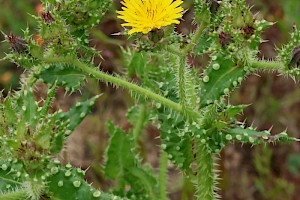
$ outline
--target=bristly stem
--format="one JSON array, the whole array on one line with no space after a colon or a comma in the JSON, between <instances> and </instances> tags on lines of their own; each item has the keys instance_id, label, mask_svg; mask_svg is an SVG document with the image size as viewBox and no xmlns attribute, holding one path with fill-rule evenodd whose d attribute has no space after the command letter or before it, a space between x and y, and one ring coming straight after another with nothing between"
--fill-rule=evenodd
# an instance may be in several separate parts
<instances>
[{"instance_id":1,"label":"bristly stem","mask_svg":"<svg viewBox=\"0 0 300 200\"><path fill-rule=\"evenodd\" d=\"M293 66L286 66L283 62L277 61L265 61L261 60L259 61L253 61L250 63L250 67L253 69L262 70L272 71L276 71L282 74L285 74L290 76L298 80L300 79L300 69L296 67L294 69Z\"/></svg>"},{"instance_id":2,"label":"bristly stem","mask_svg":"<svg viewBox=\"0 0 300 200\"><path fill-rule=\"evenodd\" d=\"M161 149L160 162L159 179L159 192L160 200L167 200L167 168L168 156L166 152L162 150Z\"/></svg>"},{"instance_id":3,"label":"bristly stem","mask_svg":"<svg viewBox=\"0 0 300 200\"><path fill-rule=\"evenodd\" d=\"M79 68L86 74L92 77L105 82L113 84L113 85L122 87L134 92L138 93L138 94L151 99L161 104L174 110L179 112L183 112L182 106L169 99L166 98L149 90L127 81L123 79L103 72L98 70L95 68L77 59L65 57L49 58L50 57L46 58L41 58L44 62L49 63L64 63L73 65ZM188 117L194 121L198 120L198 113L195 112L190 110L188 113Z\"/></svg>"},{"instance_id":4,"label":"bristly stem","mask_svg":"<svg viewBox=\"0 0 300 200\"><path fill-rule=\"evenodd\" d=\"M254 68L258 69L271 70L284 71L285 67L283 63L282 62L272 61L252 61L251 63L251 67Z\"/></svg>"},{"instance_id":5,"label":"bristly stem","mask_svg":"<svg viewBox=\"0 0 300 200\"><path fill-rule=\"evenodd\" d=\"M28 197L26 192L23 188L23 190L10 191L6 193L0 194L0 199L3 200L21 200L28 199Z\"/></svg>"},{"instance_id":6,"label":"bristly stem","mask_svg":"<svg viewBox=\"0 0 300 200\"><path fill-rule=\"evenodd\" d=\"M206 28L206 24L205 23L201 23L195 32L195 33L190 43L184 48L184 53L182 54L186 55L190 52L189 51L193 49L197 43L199 39L203 33L204 29Z\"/></svg>"},{"instance_id":7,"label":"bristly stem","mask_svg":"<svg viewBox=\"0 0 300 200\"><path fill-rule=\"evenodd\" d=\"M197 200L215 200L214 189L215 188L214 181L213 160L213 155L209 151L205 145L205 144L201 143L201 138L195 138L196 149L196 153L197 171L197 185L196 192Z\"/></svg>"}]
</instances>

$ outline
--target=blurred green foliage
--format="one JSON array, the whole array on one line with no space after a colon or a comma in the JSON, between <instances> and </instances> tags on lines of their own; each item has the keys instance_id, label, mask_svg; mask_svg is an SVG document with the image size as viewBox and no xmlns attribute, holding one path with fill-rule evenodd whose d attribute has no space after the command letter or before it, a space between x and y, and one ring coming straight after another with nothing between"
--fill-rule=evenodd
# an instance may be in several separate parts
<instances>
[{"instance_id":1,"label":"blurred green foliage","mask_svg":"<svg viewBox=\"0 0 300 200\"><path fill-rule=\"evenodd\" d=\"M280 0L282 7L284 11L285 20L288 24L289 25L293 24L293 23L300 27L299 13L300 7L300 1L298 0Z\"/></svg>"},{"instance_id":2,"label":"blurred green foliage","mask_svg":"<svg viewBox=\"0 0 300 200\"><path fill-rule=\"evenodd\" d=\"M272 160L272 156L277 153L275 149L258 147L254 153L254 168L257 174L255 181L255 185L260 194L258 199L270 200L291 199L294 194L296 196L297 190L300 186L295 184L290 181L285 179L279 175L273 173L273 169L283 168L286 165L278 166L273 166ZM29 15L36 15L37 10L40 1L34 0L0 0L0 30L6 34L12 32L17 35L22 35L22 30L29 26L31 31L35 31L35 20ZM292 24L296 24L300 27L300 0L277 0L273 2L265 0L255 0L254 2L262 6L264 15L274 15L273 19L277 22L279 29L275 34L282 36L278 41L272 37L270 41L281 44L283 40L287 40L287 31L291 29ZM278 100L272 96L272 90L279 90L280 86L274 89L271 83L265 87L263 92L258 89L265 83L257 82L253 85L257 93L261 92L268 95L257 94L256 99L257 103L253 106L256 111L254 114L249 112L247 118L253 119L263 119L260 125L262 127L271 121L274 122L279 121L280 111L286 105L280 104ZM6 62L0 62L0 90L14 88L18 85L20 70L10 63ZM289 171L293 176L298 177L300 169L300 157L299 153L285 152L289 154L286 163ZM96 43L104 38L105 41L101 43L118 44L123 44L128 41L122 41L114 40L100 32L96 30L93 34ZM9 49L7 43L0 43L0 60L4 55ZM189 183L184 185L183 199L188 199L188 195L189 191L193 186ZM291 107L298 102L291 100L299 98L299 96L292 95L288 98L283 99L294 103L288 105ZM274 16L281 14L271 13L271 6L283 11L283 16ZM132 62L140 62L138 54ZM294 117L295 121L300 116L290 114L290 117ZM0 35L0 41L4 40L3 35ZM290 88L290 94L294 94L292 88ZM251 90L247 95L254 95ZM186 4L190 4L191 1L186 1ZM296 107L296 111L299 111L299 107ZM198 51L204 50L199 47ZM294 137L300 137L299 134ZM139 74L136 70L134 73ZM91 179L96 179L96 176ZM235 199L234 197L229 199Z\"/></svg>"}]
</instances>

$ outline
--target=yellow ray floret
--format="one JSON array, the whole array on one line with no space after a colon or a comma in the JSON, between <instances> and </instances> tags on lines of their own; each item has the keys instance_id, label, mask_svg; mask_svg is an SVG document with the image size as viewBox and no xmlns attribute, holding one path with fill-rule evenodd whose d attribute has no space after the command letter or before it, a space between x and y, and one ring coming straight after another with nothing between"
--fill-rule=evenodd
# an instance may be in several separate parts
<instances>
[{"instance_id":1,"label":"yellow ray floret","mask_svg":"<svg viewBox=\"0 0 300 200\"><path fill-rule=\"evenodd\" d=\"M128 34L132 34L137 32L141 32L144 34L146 34L152 30L156 29L160 29L162 27L167 26L171 24L180 24L179 20L182 16L183 7L180 5L184 2L181 0L124 0L121 2L123 6L121 11L117 11L118 15L118 18L122 19L126 22L121 26L132 27Z\"/></svg>"}]
</instances>

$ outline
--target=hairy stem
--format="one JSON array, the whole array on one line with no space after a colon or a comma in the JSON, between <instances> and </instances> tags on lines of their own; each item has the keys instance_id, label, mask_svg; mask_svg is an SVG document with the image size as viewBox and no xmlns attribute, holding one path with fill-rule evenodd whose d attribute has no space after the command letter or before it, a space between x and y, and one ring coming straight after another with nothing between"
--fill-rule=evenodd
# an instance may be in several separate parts
<instances>
[{"instance_id":1,"label":"hairy stem","mask_svg":"<svg viewBox=\"0 0 300 200\"><path fill-rule=\"evenodd\" d=\"M43 61L49 63L64 63L73 65L79 68L86 74L90 76L99 80L107 82L113 84L113 85L122 87L134 92L135 92L144 97L150 98L151 99L161 104L174 110L179 112L183 112L182 107L181 105L176 103L171 100L164 97L149 90L132 83L120 78L100 71L77 59L65 57L60 57L56 58L42 58ZM193 120L198 120L198 113L195 112L190 110L188 113L188 117Z\"/></svg>"},{"instance_id":2,"label":"hairy stem","mask_svg":"<svg viewBox=\"0 0 300 200\"><path fill-rule=\"evenodd\" d=\"M254 68L268 70L273 70L284 71L285 67L283 63L279 62L271 61L252 61L251 63L251 67Z\"/></svg>"},{"instance_id":3,"label":"hairy stem","mask_svg":"<svg viewBox=\"0 0 300 200\"><path fill-rule=\"evenodd\" d=\"M178 58L181 59L177 62L179 62L176 67L178 68L176 69L177 75L177 79L179 99L180 103L182 107L183 112L186 116L186 112L191 109L190 106L190 100L188 95L187 92L189 88L188 87L186 78L186 65L185 58Z\"/></svg>"},{"instance_id":4,"label":"hairy stem","mask_svg":"<svg viewBox=\"0 0 300 200\"><path fill-rule=\"evenodd\" d=\"M167 187L166 189L167 183L167 164L168 160L167 156L168 156L166 152L162 150L161 153L160 158L160 162L159 179L159 188L160 194L159 192L160 200L167 200Z\"/></svg>"},{"instance_id":5,"label":"hairy stem","mask_svg":"<svg viewBox=\"0 0 300 200\"><path fill-rule=\"evenodd\" d=\"M294 68L293 70L293 66L289 66L291 67L289 70L289 67L285 66L285 64L281 62L277 61L253 61L250 63L252 68L257 69L266 70L270 70L280 72L278 73L289 75L295 79L299 80L300 78L300 69L298 68Z\"/></svg>"},{"instance_id":6,"label":"hairy stem","mask_svg":"<svg viewBox=\"0 0 300 200\"><path fill-rule=\"evenodd\" d=\"M22 200L27 199L27 194L25 190L18 190L14 191L10 191L7 193L0 194L0 199L3 200Z\"/></svg>"},{"instance_id":7,"label":"hairy stem","mask_svg":"<svg viewBox=\"0 0 300 200\"><path fill-rule=\"evenodd\" d=\"M200 138L195 138L196 148L196 154L197 158L196 159L198 171L197 169L197 185L196 192L197 200L213 200L215 199L214 194L214 177L213 164L213 160L212 153L209 152L206 146L202 143Z\"/></svg>"},{"instance_id":8,"label":"hairy stem","mask_svg":"<svg viewBox=\"0 0 300 200\"><path fill-rule=\"evenodd\" d=\"M193 49L197 43L197 42L201 36L203 32L206 27L206 24L205 23L201 23L195 32L195 33L190 43L184 48L184 52L183 55L187 55L189 52L189 51Z\"/></svg>"}]
</instances>

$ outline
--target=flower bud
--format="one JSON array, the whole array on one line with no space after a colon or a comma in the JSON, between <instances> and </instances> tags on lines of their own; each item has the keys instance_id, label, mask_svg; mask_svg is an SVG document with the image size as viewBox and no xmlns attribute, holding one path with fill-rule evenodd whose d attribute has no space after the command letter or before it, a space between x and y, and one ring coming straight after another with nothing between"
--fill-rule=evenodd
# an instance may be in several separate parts
<instances>
[{"instance_id":1,"label":"flower bud","mask_svg":"<svg viewBox=\"0 0 300 200\"><path fill-rule=\"evenodd\" d=\"M153 41L155 43L159 42L164 36L164 31L161 29L155 29L151 31L150 31L148 36L150 41Z\"/></svg>"},{"instance_id":2,"label":"flower bud","mask_svg":"<svg viewBox=\"0 0 300 200\"><path fill-rule=\"evenodd\" d=\"M219 43L221 44L222 48L226 48L233 40L233 38L230 34L225 32L221 32L219 35Z\"/></svg>"},{"instance_id":3,"label":"flower bud","mask_svg":"<svg viewBox=\"0 0 300 200\"><path fill-rule=\"evenodd\" d=\"M20 54L28 53L29 52L28 49L27 42L22 38L20 38L14 35L15 34L10 34L8 35L7 36L7 37L9 41L10 46L13 52Z\"/></svg>"},{"instance_id":4,"label":"flower bud","mask_svg":"<svg viewBox=\"0 0 300 200\"><path fill-rule=\"evenodd\" d=\"M45 12L43 12L41 13L41 17L46 24L50 24L56 20L54 19L49 11Z\"/></svg>"}]
</instances>

